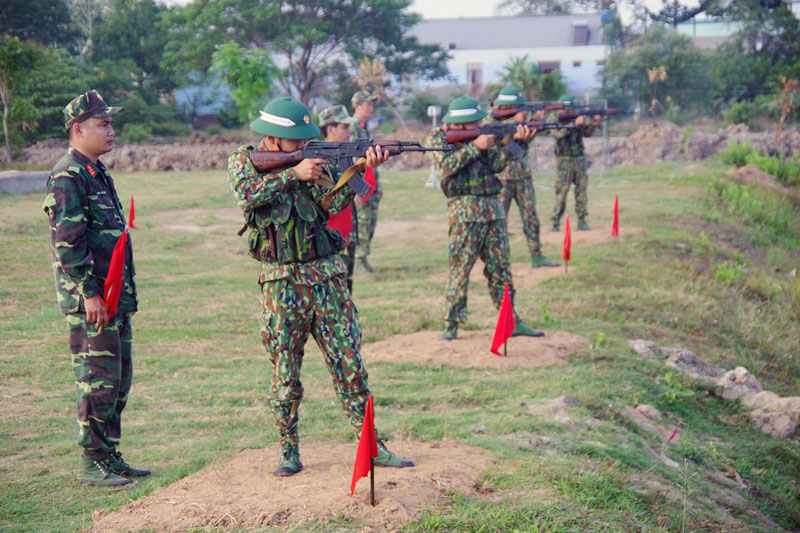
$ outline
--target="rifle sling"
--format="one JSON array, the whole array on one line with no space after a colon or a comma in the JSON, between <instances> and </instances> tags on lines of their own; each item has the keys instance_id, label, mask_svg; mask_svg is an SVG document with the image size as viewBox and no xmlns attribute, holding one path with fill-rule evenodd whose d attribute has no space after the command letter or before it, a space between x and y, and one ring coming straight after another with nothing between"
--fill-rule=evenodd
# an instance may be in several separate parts
<instances>
[{"instance_id":1,"label":"rifle sling","mask_svg":"<svg viewBox=\"0 0 800 533\"><path fill-rule=\"evenodd\" d=\"M326 193L321 200L321 204L324 210L328 211L331 202L334 194L345 185L356 172L363 170L366 162L366 157L360 157L355 163L344 171L340 176L338 181L332 190Z\"/></svg>"}]
</instances>

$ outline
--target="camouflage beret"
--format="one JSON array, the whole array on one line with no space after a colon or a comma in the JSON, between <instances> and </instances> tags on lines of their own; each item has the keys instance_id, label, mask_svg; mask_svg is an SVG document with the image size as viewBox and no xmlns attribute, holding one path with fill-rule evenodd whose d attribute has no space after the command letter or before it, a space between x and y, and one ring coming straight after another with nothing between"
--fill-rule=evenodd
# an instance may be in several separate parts
<instances>
[{"instance_id":1,"label":"camouflage beret","mask_svg":"<svg viewBox=\"0 0 800 533\"><path fill-rule=\"evenodd\" d=\"M319 126L321 129L328 125L342 123L346 122L350 117L350 116L346 108L342 105L336 105L323 109L320 113L318 117Z\"/></svg>"},{"instance_id":2,"label":"camouflage beret","mask_svg":"<svg viewBox=\"0 0 800 533\"><path fill-rule=\"evenodd\" d=\"M379 99L377 96L373 95L366 91L358 91L352 96L351 101L352 105L355 106L369 101L374 102Z\"/></svg>"},{"instance_id":3,"label":"camouflage beret","mask_svg":"<svg viewBox=\"0 0 800 533\"><path fill-rule=\"evenodd\" d=\"M94 117L105 117L113 115L124 110L122 107L108 107L100 94L96 90L92 90L76 97L67 104L63 110L63 118L65 126L68 130L73 124L83 122L88 119Z\"/></svg>"}]
</instances>

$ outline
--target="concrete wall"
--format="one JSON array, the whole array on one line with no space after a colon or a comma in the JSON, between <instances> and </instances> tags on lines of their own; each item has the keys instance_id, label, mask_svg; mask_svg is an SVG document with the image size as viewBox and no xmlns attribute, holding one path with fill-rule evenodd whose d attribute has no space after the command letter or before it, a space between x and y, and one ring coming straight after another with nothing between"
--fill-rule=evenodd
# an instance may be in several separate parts
<instances>
[{"instance_id":1,"label":"concrete wall","mask_svg":"<svg viewBox=\"0 0 800 533\"><path fill-rule=\"evenodd\" d=\"M0 192L12 194L21 194L36 191L40 191L44 190L49 172L45 171L22 171L10 170L8 171L0 172Z\"/></svg>"}]
</instances>

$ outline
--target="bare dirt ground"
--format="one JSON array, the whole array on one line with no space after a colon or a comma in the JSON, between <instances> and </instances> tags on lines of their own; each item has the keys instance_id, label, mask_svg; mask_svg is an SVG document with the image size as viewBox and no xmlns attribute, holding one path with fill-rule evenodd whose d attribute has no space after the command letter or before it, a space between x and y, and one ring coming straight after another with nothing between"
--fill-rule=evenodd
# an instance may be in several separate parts
<instances>
[{"instance_id":1,"label":"bare dirt ground","mask_svg":"<svg viewBox=\"0 0 800 533\"><path fill-rule=\"evenodd\" d=\"M304 468L299 474L288 478L275 478L272 473L278 461L279 448L275 446L264 450L243 450L227 460L158 490L108 515L96 509L89 532L148 531L166 532L177 531L298 525L308 521L326 521L332 518L352 520L356 528L373 528L383 531L393 530L419 518L421 509L434 505L450 493L457 492L467 497L493 500L499 497L490 486L478 486L480 475L493 461L489 452L460 443L446 441L433 443L397 442L392 444L393 451L416 462L415 468L376 468L375 477L376 506L372 507L369 500L369 478L359 480L354 496L350 498L350 485L357 444L304 444L301 449Z\"/></svg>"},{"instance_id":2,"label":"bare dirt ground","mask_svg":"<svg viewBox=\"0 0 800 533\"><path fill-rule=\"evenodd\" d=\"M507 346L507 356L496 356L489 351L494 334L493 330L470 331L460 330L457 339L451 341L439 340L441 332L427 331L396 335L380 341L363 345L362 354L366 363L374 361L387 361L395 363L408 363L501 369L508 369L538 367L565 363L569 354L574 353L590 345L590 341L580 336L561 331L546 331L545 337L514 337L509 340Z\"/></svg>"},{"instance_id":3,"label":"bare dirt ground","mask_svg":"<svg viewBox=\"0 0 800 533\"><path fill-rule=\"evenodd\" d=\"M611 165L647 165L661 160L690 161L701 160L725 148L729 142L748 142L759 150L772 153L778 149L773 131L752 132L744 125L734 125L710 133L680 127L670 122L661 121L642 124L632 135L615 135L612 124L608 141L607 152ZM121 145L103 157L104 164L110 169L129 171L185 171L212 168L223 169L227 167L227 158L232 150L249 141L228 135L218 135L206 140L197 132L187 142L165 145L153 143ZM17 162L27 165L53 166L67 149L67 139L49 139L35 144L25 149L25 154ZM551 138L542 134L535 139L531 155L539 169L553 169L555 164ZM391 159L381 168L388 170L410 170L430 167L430 159L423 153L407 153ZM402 130L394 134L376 135L377 139L394 139L424 142L430 130L423 128L413 128L408 131ZM603 140L600 134L585 140L587 154L592 161L600 162L603 151ZM784 146L790 155L800 153L800 131L786 130ZM5 165L5 161L0 160L0 165Z\"/></svg>"}]
</instances>

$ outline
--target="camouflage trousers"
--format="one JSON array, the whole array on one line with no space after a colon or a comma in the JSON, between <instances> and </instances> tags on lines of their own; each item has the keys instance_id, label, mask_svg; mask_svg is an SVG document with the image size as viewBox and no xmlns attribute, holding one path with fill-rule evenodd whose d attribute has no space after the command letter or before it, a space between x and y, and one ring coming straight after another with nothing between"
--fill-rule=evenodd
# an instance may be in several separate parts
<instances>
[{"instance_id":1,"label":"camouflage trousers","mask_svg":"<svg viewBox=\"0 0 800 533\"><path fill-rule=\"evenodd\" d=\"M509 248L504 219L488 222L451 223L449 233L449 276L446 288L444 320L460 323L467 322L467 296L470 273L478 257L485 263L484 274L488 281L490 295L496 308L499 309L502 303L505 283L508 283L512 302L514 301L514 292L509 261Z\"/></svg>"},{"instance_id":2,"label":"camouflage trousers","mask_svg":"<svg viewBox=\"0 0 800 533\"><path fill-rule=\"evenodd\" d=\"M372 238L373 238L378 219L378 208L382 193L382 190L377 190L367 198L366 202L362 202L358 199L354 202L357 206L358 232L358 241L356 253L356 257L360 259L365 258L371 253L370 247Z\"/></svg>"},{"instance_id":3,"label":"camouflage trousers","mask_svg":"<svg viewBox=\"0 0 800 533\"><path fill-rule=\"evenodd\" d=\"M352 296L353 288L353 281L358 235L358 218L355 203L352 203L352 216L353 228L349 236L349 240L345 249L340 252L345 264L347 268L347 286Z\"/></svg>"},{"instance_id":4,"label":"camouflage trousers","mask_svg":"<svg viewBox=\"0 0 800 533\"><path fill-rule=\"evenodd\" d=\"M567 197L571 184L574 184L575 208L579 220L584 220L588 214L587 207L588 202L587 193L588 180L587 171L587 160L585 156L577 157L557 157L557 178L555 186L555 196L556 200L552 216L553 225L559 225L566 208Z\"/></svg>"},{"instance_id":5,"label":"camouflage trousers","mask_svg":"<svg viewBox=\"0 0 800 533\"><path fill-rule=\"evenodd\" d=\"M506 224L512 200L515 200L519 208L522 221L523 231L532 257L542 256L539 234L540 230L540 225L536 210L536 201L534 188L532 179L521 179L504 181L501 198L506 215Z\"/></svg>"},{"instance_id":6,"label":"camouflage trousers","mask_svg":"<svg viewBox=\"0 0 800 533\"><path fill-rule=\"evenodd\" d=\"M79 429L78 443L84 450L84 456L100 460L119 445L121 434L121 414L125 407L131 386L133 373L131 352L132 334L130 314L115 315L99 335L94 323L87 323L85 313L67 314L72 364L76 380L77 418Z\"/></svg>"},{"instance_id":7,"label":"camouflage trousers","mask_svg":"<svg viewBox=\"0 0 800 533\"><path fill-rule=\"evenodd\" d=\"M313 285L298 285L287 279L268 281L262 285L262 300L261 335L273 367L269 402L280 434L281 446L298 444L298 410L304 393L300 377L305 345L310 334L314 337L322 352L333 380L335 392L356 435L360 433L369 394L368 377L360 355L362 333L356 309L347 289L345 276L341 275Z\"/></svg>"}]
</instances>

